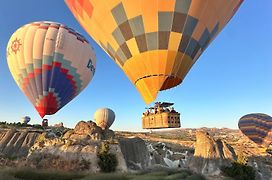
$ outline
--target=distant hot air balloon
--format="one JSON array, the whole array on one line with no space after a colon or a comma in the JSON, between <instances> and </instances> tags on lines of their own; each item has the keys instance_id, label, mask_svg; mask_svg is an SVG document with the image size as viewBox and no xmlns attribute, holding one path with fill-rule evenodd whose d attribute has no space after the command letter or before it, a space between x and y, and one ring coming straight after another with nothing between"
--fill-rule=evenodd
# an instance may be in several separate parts
<instances>
[{"instance_id":1,"label":"distant hot air balloon","mask_svg":"<svg viewBox=\"0 0 272 180\"><path fill-rule=\"evenodd\" d=\"M84 37L72 29L64 25L53 22L36 22L27 24L18 29L11 37L7 46L7 60L10 71L18 86L28 98L42 117L56 113L60 109L69 102L85 88L92 78L95 72L96 59L93 49Z\"/></svg>"},{"instance_id":2,"label":"distant hot air balloon","mask_svg":"<svg viewBox=\"0 0 272 180\"><path fill-rule=\"evenodd\" d=\"M181 83L190 69L207 47L230 20L238 9L243 0L114 0L110 1L100 0L64 0L75 17L82 26L90 35L109 55L118 64L138 90L147 104L155 100L158 92L177 86Z\"/></svg>"},{"instance_id":3,"label":"distant hot air balloon","mask_svg":"<svg viewBox=\"0 0 272 180\"><path fill-rule=\"evenodd\" d=\"M115 119L115 114L111 109L107 108L101 108L96 111L94 115L94 119L97 125L103 129L108 129L113 123Z\"/></svg>"},{"instance_id":4,"label":"distant hot air balloon","mask_svg":"<svg viewBox=\"0 0 272 180\"><path fill-rule=\"evenodd\" d=\"M26 124L30 122L31 118L28 116L23 117L21 118L21 122L22 124Z\"/></svg>"},{"instance_id":5,"label":"distant hot air balloon","mask_svg":"<svg viewBox=\"0 0 272 180\"><path fill-rule=\"evenodd\" d=\"M268 147L272 142L272 117L268 115L259 113L255 113L253 114L249 114L244 116L240 119L238 124L239 128L242 132L244 134L250 139L256 143L256 144L261 145L265 147Z\"/></svg>"}]
</instances>

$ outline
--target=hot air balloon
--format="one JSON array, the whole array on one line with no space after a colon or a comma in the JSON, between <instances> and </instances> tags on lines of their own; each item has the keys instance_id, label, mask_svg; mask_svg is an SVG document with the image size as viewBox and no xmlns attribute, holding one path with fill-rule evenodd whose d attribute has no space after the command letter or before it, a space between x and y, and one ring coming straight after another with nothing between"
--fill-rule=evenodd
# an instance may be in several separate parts
<instances>
[{"instance_id":1,"label":"hot air balloon","mask_svg":"<svg viewBox=\"0 0 272 180\"><path fill-rule=\"evenodd\" d=\"M97 125L103 129L108 129L113 123L115 119L115 114L111 109L107 108L101 108L96 111L94 115L94 119Z\"/></svg>"},{"instance_id":2,"label":"hot air balloon","mask_svg":"<svg viewBox=\"0 0 272 180\"><path fill-rule=\"evenodd\" d=\"M22 124L26 124L30 122L31 118L28 116L23 117L21 118L21 122Z\"/></svg>"},{"instance_id":3,"label":"hot air balloon","mask_svg":"<svg viewBox=\"0 0 272 180\"><path fill-rule=\"evenodd\" d=\"M109 55L120 67L136 87L147 104L155 100L158 92L175 87L181 83L193 65L208 46L230 20L238 9L243 0L114 0L110 1L96 0L65 0L67 5L77 20L89 34Z\"/></svg>"},{"instance_id":4,"label":"hot air balloon","mask_svg":"<svg viewBox=\"0 0 272 180\"><path fill-rule=\"evenodd\" d=\"M268 115L259 113L252 113L254 114L249 114L244 116L241 118L240 119L238 124L239 128L242 132L244 134L250 139L256 143L256 144L261 145L265 147L268 147L272 142L272 117Z\"/></svg>"},{"instance_id":5,"label":"hot air balloon","mask_svg":"<svg viewBox=\"0 0 272 180\"><path fill-rule=\"evenodd\" d=\"M92 78L95 72L96 60L94 52L87 40L80 34L74 30L62 24L51 22L34 22L25 25L18 29L11 37L7 46L7 61L11 73L18 86L36 108L42 118L46 115L51 115L55 113L69 102L85 88Z\"/></svg>"}]
</instances>

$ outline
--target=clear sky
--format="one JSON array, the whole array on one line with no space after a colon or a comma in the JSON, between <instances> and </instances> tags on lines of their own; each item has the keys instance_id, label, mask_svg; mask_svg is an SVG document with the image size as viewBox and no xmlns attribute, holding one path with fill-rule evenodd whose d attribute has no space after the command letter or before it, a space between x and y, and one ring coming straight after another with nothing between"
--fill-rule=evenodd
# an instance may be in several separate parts
<instances>
[{"instance_id":1,"label":"clear sky","mask_svg":"<svg viewBox=\"0 0 272 180\"><path fill-rule=\"evenodd\" d=\"M272 115L272 9L272 0L245 0L243 4L233 19L203 54L184 80L182 85L167 91L160 93L157 100L175 102L175 108L181 112L182 126L187 128L208 127L222 127L237 128L237 124L240 117L250 112L259 112ZM0 10L0 121L6 121L10 122L19 121L22 116L29 115L32 119L32 123L40 123L41 119L33 106L18 88L9 71L6 59L6 45L13 32L21 26L30 22L47 20L59 22L71 27L84 35L95 49L97 57L97 68L94 78L85 90L78 96L54 115L49 118L50 124L62 122L67 126L72 127L80 120L91 120L96 109L102 107L108 107L114 110L116 114L116 120L111 129L124 130L137 131L141 130L141 116L146 106L136 89L120 69L80 26L68 9L63 0L7 0L1 1Z\"/></svg>"}]
</instances>

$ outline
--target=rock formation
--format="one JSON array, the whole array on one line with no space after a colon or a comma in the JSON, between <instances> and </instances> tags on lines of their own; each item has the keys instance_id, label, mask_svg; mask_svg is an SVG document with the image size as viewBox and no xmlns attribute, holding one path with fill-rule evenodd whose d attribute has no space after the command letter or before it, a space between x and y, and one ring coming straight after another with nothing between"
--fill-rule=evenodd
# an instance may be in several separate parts
<instances>
[{"instance_id":1,"label":"rock formation","mask_svg":"<svg viewBox=\"0 0 272 180\"><path fill-rule=\"evenodd\" d=\"M271 180L272 165L271 156L260 148L253 144L238 131L224 130L216 130L202 129L201 131L189 130L187 134L182 132L187 130L163 132L162 137L158 138L158 136L153 137L149 133L129 133L121 132L117 133L116 138L113 131L108 129L103 130L92 121L86 122L82 121L77 124L73 130L69 130L64 135L56 136L57 131L49 130L45 131L31 128L26 128L10 129L6 128L0 129L0 166L17 167L21 167L30 166L34 168L56 169L67 170L86 170L95 172L99 171L97 154L100 144L105 141L109 142L110 152L114 153L118 160L118 164L117 171L122 172L129 170L143 170L161 168L171 168L175 169L182 168L187 168L205 176L214 179L221 177L220 170L220 166L230 165L231 161L236 160L236 154L240 154L240 152L248 158L248 164L256 169L257 179L266 179ZM183 133L184 140L176 140Z\"/></svg>"},{"instance_id":2,"label":"rock formation","mask_svg":"<svg viewBox=\"0 0 272 180\"><path fill-rule=\"evenodd\" d=\"M145 141L141 138L132 136L128 138L121 138L119 141L120 146L128 167L129 169L136 170L141 170L161 168L170 168L174 169L183 168L188 168L188 157L193 155L190 148L185 148L179 145L171 143L156 142L150 141Z\"/></svg>"},{"instance_id":3,"label":"rock formation","mask_svg":"<svg viewBox=\"0 0 272 180\"><path fill-rule=\"evenodd\" d=\"M97 124L91 121L85 122L86 121L81 121L75 126L74 130L69 130L71 131L66 132L63 138L66 139L82 139L101 140L109 140L114 138L114 132L111 130L110 129L102 130L102 128L96 125Z\"/></svg>"},{"instance_id":4,"label":"rock formation","mask_svg":"<svg viewBox=\"0 0 272 180\"><path fill-rule=\"evenodd\" d=\"M87 122L81 121L75 126L74 130L69 131L64 134L63 138L48 138L45 133L39 136L37 140L30 150L28 157L28 161L32 166L46 169L50 168L66 170L88 170L94 172L100 171L98 164L97 154L99 146L103 140L109 140L112 142L109 146L111 152L115 154L118 160L117 171L122 172L127 171L126 165L124 160L123 155L119 146L114 140L114 132L111 130L103 130L99 127L93 122Z\"/></svg>"},{"instance_id":5,"label":"rock formation","mask_svg":"<svg viewBox=\"0 0 272 180\"><path fill-rule=\"evenodd\" d=\"M271 156L267 156L265 157L250 157L248 163L248 165L252 166L256 171L256 180L272 180L272 165L270 161L269 163L269 159L271 160L272 157Z\"/></svg>"},{"instance_id":6,"label":"rock formation","mask_svg":"<svg viewBox=\"0 0 272 180\"><path fill-rule=\"evenodd\" d=\"M197 131L196 134L195 152L189 164L190 169L194 170L195 172L200 173L204 175L219 175L221 171L220 172L220 167L223 165L229 165L231 161L235 160L236 159L236 155L232 147L225 142L220 139L219 138L216 142L207 132L203 131Z\"/></svg>"},{"instance_id":7,"label":"rock formation","mask_svg":"<svg viewBox=\"0 0 272 180\"><path fill-rule=\"evenodd\" d=\"M219 159L217 158L224 159L229 159L233 160L236 159L236 155L232 147L225 142L220 139L219 139L215 141L213 137L208 134L207 132L203 131L198 131L196 132L196 136L195 151L194 156L209 159Z\"/></svg>"},{"instance_id":8,"label":"rock formation","mask_svg":"<svg viewBox=\"0 0 272 180\"><path fill-rule=\"evenodd\" d=\"M149 142L147 146L150 154L151 164L152 166L156 166L160 165L165 167L174 169L181 168L187 168L188 162L188 157L193 155L190 148L185 148L177 144L168 143L162 142Z\"/></svg>"},{"instance_id":9,"label":"rock formation","mask_svg":"<svg viewBox=\"0 0 272 180\"><path fill-rule=\"evenodd\" d=\"M2 132L2 135L0 139L0 155L10 158L18 158L27 156L28 152L28 151L34 143L37 137L40 133L38 132L34 132L26 130L21 130L11 129L4 132Z\"/></svg>"},{"instance_id":10,"label":"rock formation","mask_svg":"<svg viewBox=\"0 0 272 180\"><path fill-rule=\"evenodd\" d=\"M123 138L119 140L119 145L120 143L121 150L125 158L126 163L128 168L134 170L139 170L146 169L149 165L150 160L149 153L146 146L145 141L140 138L136 137L131 137L133 138Z\"/></svg>"}]
</instances>

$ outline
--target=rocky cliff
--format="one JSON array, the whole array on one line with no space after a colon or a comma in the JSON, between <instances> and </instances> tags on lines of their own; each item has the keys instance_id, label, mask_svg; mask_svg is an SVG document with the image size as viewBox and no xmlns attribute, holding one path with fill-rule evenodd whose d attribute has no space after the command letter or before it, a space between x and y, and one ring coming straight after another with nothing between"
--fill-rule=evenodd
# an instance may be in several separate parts
<instances>
[{"instance_id":1,"label":"rocky cliff","mask_svg":"<svg viewBox=\"0 0 272 180\"><path fill-rule=\"evenodd\" d=\"M114 133L112 130L108 129L103 130L101 127L97 126L95 122L90 121L84 122L86 121L80 121L75 127L74 129L67 132L65 134L63 138L66 139L80 139L99 140L110 140L114 139Z\"/></svg>"},{"instance_id":2,"label":"rocky cliff","mask_svg":"<svg viewBox=\"0 0 272 180\"><path fill-rule=\"evenodd\" d=\"M31 148L40 132L36 131L26 130L28 129L20 130L12 129L9 129L5 130L1 130L0 137L0 155L4 157L13 158L19 158L27 156L29 149Z\"/></svg>"},{"instance_id":3,"label":"rocky cliff","mask_svg":"<svg viewBox=\"0 0 272 180\"><path fill-rule=\"evenodd\" d=\"M148 169L167 168L176 169L181 168L188 168L188 161L190 156L193 156L192 149L181 146L177 144L168 143L164 142L149 141L145 141L141 138L132 136L133 137L121 138L119 141L120 146L126 162L128 168L134 170L144 170Z\"/></svg>"},{"instance_id":4,"label":"rocky cliff","mask_svg":"<svg viewBox=\"0 0 272 180\"><path fill-rule=\"evenodd\" d=\"M132 137L128 138L123 138L119 140L120 147L125 159L127 167L130 169L137 170L146 169L150 164L150 158L148 150L146 146L145 141L140 138L136 137Z\"/></svg>"},{"instance_id":5,"label":"rocky cliff","mask_svg":"<svg viewBox=\"0 0 272 180\"><path fill-rule=\"evenodd\" d=\"M220 139L216 140L206 132L204 131L197 131L196 134L195 152L189 164L190 169L194 170L195 172L200 173L206 175L219 175L221 172L220 167L224 165L230 165L230 162L236 160L236 155L232 147L225 142Z\"/></svg>"},{"instance_id":6,"label":"rocky cliff","mask_svg":"<svg viewBox=\"0 0 272 180\"><path fill-rule=\"evenodd\" d=\"M93 122L88 122L80 121L73 130L66 132L62 138L50 137L46 137L46 133L40 135L37 139L35 143L31 148L29 152L27 160L29 165L36 168L50 169L73 170L86 170L94 172L98 172L100 170L98 164L97 152L99 147L104 140L110 142L109 147L111 152L115 154L117 158L118 162L117 171L122 172L127 171L127 167L123 155L119 146L114 140L114 132L110 130L103 130L99 127Z\"/></svg>"},{"instance_id":7,"label":"rocky cliff","mask_svg":"<svg viewBox=\"0 0 272 180\"><path fill-rule=\"evenodd\" d=\"M225 142L220 139L215 140L215 139L206 132L204 131L198 131L196 132L196 136L195 151L194 156L209 159L227 159L234 160L236 159L236 155L232 147Z\"/></svg>"}]
</instances>

